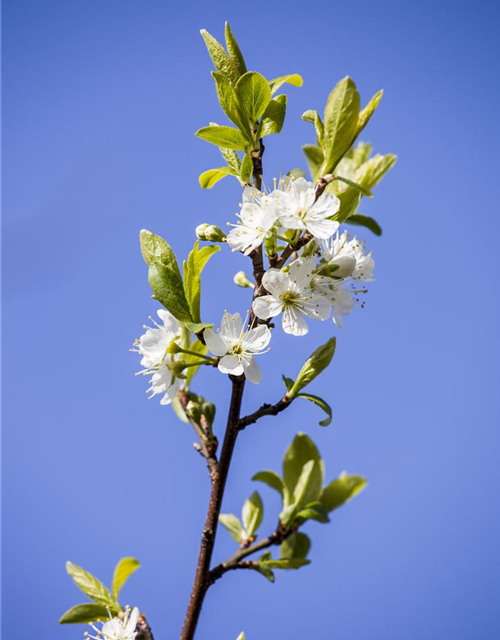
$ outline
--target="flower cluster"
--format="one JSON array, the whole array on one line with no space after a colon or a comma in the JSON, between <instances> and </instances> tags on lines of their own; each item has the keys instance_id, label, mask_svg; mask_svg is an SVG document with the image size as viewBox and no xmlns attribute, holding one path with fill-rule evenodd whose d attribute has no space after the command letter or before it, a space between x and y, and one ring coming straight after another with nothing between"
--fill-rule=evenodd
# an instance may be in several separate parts
<instances>
[{"instance_id":1,"label":"flower cluster","mask_svg":"<svg viewBox=\"0 0 500 640\"><path fill-rule=\"evenodd\" d=\"M127 608L124 614L120 617L112 617L102 625L102 629L98 629L95 625L91 625L97 635L91 635L86 632L85 636L94 640L135 640L137 633L136 629L139 617L139 611L136 607L131 610Z\"/></svg>"},{"instance_id":2,"label":"flower cluster","mask_svg":"<svg viewBox=\"0 0 500 640\"><path fill-rule=\"evenodd\" d=\"M291 264L281 269L271 268L264 274L262 283L268 294L254 299L253 312L259 319L267 320L281 314L284 332L298 336L308 333L306 318L325 320L331 316L338 327L343 328L343 317L352 311L356 294L367 292L365 287L357 288L355 281L368 282L373 279L374 261L370 254L366 254L363 244L345 232L338 234L339 223L332 219L339 210L339 199L334 195L325 191L317 198L314 185L303 178L293 180L286 176L273 191L266 195L248 187L244 192L239 224L234 225L226 240L233 250L240 250L247 256L267 239L282 238L295 243L303 232L308 232L311 238L306 257L303 248Z\"/></svg>"},{"instance_id":3,"label":"flower cluster","mask_svg":"<svg viewBox=\"0 0 500 640\"><path fill-rule=\"evenodd\" d=\"M163 324L159 324L150 318L155 326L154 328L143 325L147 332L135 341L133 350L142 356L140 365L145 368L138 374L147 375L152 374L151 385L148 390L150 397L163 394L160 403L164 405L170 404L175 397L182 384L182 380L175 375L179 365L177 360L178 356L174 353L169 353L169 345L181 337L181 328L178 321L166 310L161 309L156 312Z\"/></svg>"}]
</instances>

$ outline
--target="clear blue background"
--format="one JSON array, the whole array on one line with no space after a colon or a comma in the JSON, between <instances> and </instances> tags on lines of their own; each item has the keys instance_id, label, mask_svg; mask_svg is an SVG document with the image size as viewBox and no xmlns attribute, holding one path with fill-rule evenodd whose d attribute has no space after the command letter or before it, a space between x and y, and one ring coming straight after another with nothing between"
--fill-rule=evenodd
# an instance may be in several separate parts
<instances>
[{"instance_id":1,"label":"clear blue background","mask_svg":"<svg viewBox=\"0 0 500 640\"><path fill-rule=\"evenodd\" d=\"M330 640L479 640L499 633L498 386L498 66L498 3L489 2L257 2L247 3L87 2L7 0L3 8L4 253L3 638L81 639L83 627L58 627L60 613L84 599L63 570L68 558L109 582L115 561L126 554L138 557L144 565L124 589L124 600L146 611L158 640L177 639L190 591L209 487L205 466L192 448L193 433L155 400L145 400L146 381L134 377L139 358L127 351L148 315L155 311L138 245L138 230L144 226L168 238L182 257L192 247L194 226L207 220L223 225L237 211L238 184L228 180L207 193L197 186L199 172L220 164L217 149L195 138L192 132L212 120L222 121L199 28L221 37L225 18L233 25L250 67L272 77L296 71L305 77L303 89L289 88L289 109L283 135L268 139L264 165L267 179L304 164L299 146L313 140L312 127L299 118L306 108L321 109L332 86L347 73L355 78L365 103L381 86L387 93L365 136L382 152L397 152L400 161L362 210L381 220L383 237L366 236L375 253L377 282L371 287L366 310L354 310L341 333L329 322L316 325L305 340L274 335L273 357L262 358L266 384L247 389L245 412L282 394L281 372L293 375L312 348L337 333L339 349L328 375L314 383L314 392L331 400L336 417L328 430L317 426L320 410L300 401L278 419L266 419L245 431L238 443L223 510L236 512L254 487L249 477L262 468L279 468L283 451L296 432L305 428L321 448L331 479L343 469L368 476L370 487L327 525L310 524L312 566L278 575L275 586L246 571L225 576L208 594L196 640L233 640L244 629L249 640ZM217 323L224 309L246 311L249 292L234 288L231 275L249 261L223 250L206 269L203 316ZM212 370L199 377L205 393L219 405L219 431L230 386L223 376ZM263 487L266 511L263 533L271 532L279 508L275 494ZM221 530L214 559L227 558L235 543Z\"/></svg>"}]
</instances>

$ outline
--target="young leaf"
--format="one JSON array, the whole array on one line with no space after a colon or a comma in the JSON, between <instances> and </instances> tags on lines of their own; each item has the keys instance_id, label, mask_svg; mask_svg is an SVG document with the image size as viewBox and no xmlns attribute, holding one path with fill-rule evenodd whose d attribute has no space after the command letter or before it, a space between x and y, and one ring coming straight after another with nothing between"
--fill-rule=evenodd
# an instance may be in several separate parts
<instances>
[{"instance_id":1,"label":"young leaf","mask_svg":"<svg viewBox=\"0 0 500 640\"><path fill-rule=\"evenodd\" d=\"M309 519L315 520L322 523L326 523L330 522L330 520L327 513L319 501L315 501L307 505L302 509L299 510L296 515L296 521L299 525Z\"/></svg>"},{"instance_id":2,"label":"young leaf","mask_svg":"<svg viewBox=\"0 0 500 640\"><path fill-rule=\"evenodd\" d=\"M373 198L373 194L367 189L361 185L354 182L347 178L336 175L335 180L342 182L350 186L363 195L370 198Z\"/></svg>"},{"instance_id":3,"label":"young leaf","mask_svg":"<svg viewBox=\"0 0 500 640\"><path fill-rule=\"evenodd\" d=\"M199 250L199 242L198 239L188 257L188 260L184 262L184 288L190 311L192 322L201 323L200 312L201 290L201 273L206 263L211 256L220 250L220 246L214 245L206 246Z\"/></svg>"},{"instance_id":4,"label":"young leaf","mask_svg":"<svg viewBox=\"0 0 500 640\"><path fill-rule=\"evenodd\" d=\"M188 322L193 321L189 305L184 292L184 287L181 276L177 271L159 262L154 262L149 269L148 280L154 295L154 298L161 302L174 317L183 322Z\"/></svg>"},{"instance_id":5,"label":"young leaf","mask_svg":"<svg viewBox=\"0 0 500 640\"><path fill-rule=\"evenodd\" d=\"M233 170L236 173L233 175L239 175L240 171L241 163L240 159L237 153L233 150L220 147L219 149L221 153L229 168Z\"/></svg>"},{"instance_id":6,"label":"young leaf","mask_svg":"<svg viewBox=\"0 0 500 640\"><path fill-rule=\"evenodd\" d=\"M240 521L236 515L232 514L219 514L219 521L228 531L232 537L236 542L241 543L246 536L244 530Z\"/></svg>"},{"instance_id":7,"label":"young leaf","mask_svg":"<svg viewBox=\"0 0 500 640\"><path fill-rule=\"evenodd\" d=\"M75 606L66 611L59 620L59 624L66 624L89 623L102 619L104 620L109 619L108 610L106 606L102 604L92 603L83 603Z\"/></svg>"},{"instance_id":8,"label":"young leaf","mask_svg":"<svg viewBox=\"0 0 500 640\"><path fill-rule=\"evenodd\" d=\"M364 489L367 484L367 480L363 477L359 476L349 476L345 472L338 478L325 487L321 496L320 501L324 509L328 513L341 506L351 499Z\"/></svg>"},{"instance_id":9,"label":"young leaf","mask_svg":"<svg viewBox=\"0 0 500 640\"><path fill-rule=\"evenodd\" d=\"M348 187L347 189L338 195L340 202L339 212L332 218L340 223L345 222L348 218L354 214L360 202L361 198L361 193L352 187Z\"/></svg>"},{"instance_id":10,"label":"young leaf","mask_svg":"<svg viewBox=\"0 0 500 640\"><path fill-rule=\"evenodd\" d=\"M256 72L248 72L240 77L235 87L241 109L244 115L252 122L256 123L264 113L271 99L271 93L268 82L262 75Z\"/></svg>"},{"instance_id":11,"label":"young leaf","mask_svg":"<svg viewBox=\"0 0 500 640\"><path fill-rule=\"evenodd\" d=\"M302 119L315 125L316 134L318 143L323 148L324 140L324 125L317 111L313 110L308 110L302 114Z\"/></svg>"},{"instance_id":12,"label":"young leaf","mask_svg":"<svg viewBox=\"0 0 500 640\"><path fill-rule=\"evenodd\" d=\"M230 120L241 130L247 135L250 135L250 129L247 121L241 111L238 98L234 86L228 78L222 74L217 72L211 72L216 85L217 93L220 105Z\"/></svg>"},{"instance_id":13,"label":"young leaf","mask_svg":"<svg viewBox=\"0 0 500 640\"><path fill-rule=\"evenodd\" d=\"M284 558L286 559L275 560L259 561L259 565L272 569L281 569L285 570L294 569L298 569L303 566L310 564L310 560L298 558Z\"/></svg>"},{"instance_id":14,"label":"young leaf","mask_svg":"<svg viewBox=\"0 0 500 640\"><path fill-rule=\"evenodd\" d=\"M324 119L324 143L326 159L324 173L332 173L342 156L346 153L353 142L356 134L360 107L360 99L355 83L347 76L338 83L329 96L325 110Z\"/></svg>"},{"instance_id":15,"label":"young leaf","mask_svg":"<svg viewBox=\"0 0 500 640\"><path fill-rule=\"evenodd\" d=\"M213 328L213 323L206 323L198 322L200 323L190 322L189 321L184 323L186 327L190 331L195 334L199 334L202 331L207 328Z\"/></svg>"},{"instance_id":16,"label":"young leaf","mask_svg":"<svg viewBox=\"0 0 500 640\"><path fill-rule=\"evenodd\" d=\"M235 150L243 151L250 143L239 130L232 127L224 126L210 126L199 129L195 134L196 136L220 147Z\"/></svg>"},{"instance_id":17,"label":"young leaf","mask_svg":"<svg viewBox=\"0 0 500 640\"><path fill-rule=\"evenodd\" d=\"M378 236L382 235L382 229L376 220L369 216L361 214L355 214L350 216L347 222L354 225L366 227L376 235Z\"/></svg>"},{"instance_id":18,"label":"young leaf","mask_svg":"<svg viewBox=\"0 0 500 640\"><path fill-rule=\"evenodd\" d=\"M285 541L281 544L280 551L281 559L288 559L292 558L305 559L309 552L311 545L310 538L305 534L301 532L296 532L284 540Z\"/></svg>"},{"instance_id":19,"label":"young leaf","mask_svg":"<svg viewBox=\"0 0 500 640\"><path fill-rule=\"evenodd\" d=\"M290 391L294 384L294 380L283 375L282 374L282 378L285 384L287 391Z\"/></svg>"},{"instance_id":20,"label":"young leaf","mask_svg":"<svg viewBox=\"0 0 500 640\"><path fill-rule=\"evenodd\" d=\"M300 87L303 85L303 81L302 77L298 74L290 74L276 78L269 81L269 85L271 93L271 96L275 94L283 84L287 83L292 85L296 87Z\"/></svg>"},{"instance_id":21,"label":"young leaf","mask_svg":"<svg viewBox=\"0 0 500 640\"><path fill-rule=\"evenodd\" d=\"M121 608L109 591L100 581L91 574L80 567L68 561L66 564L66 569L68 573L73 579L77 586L90 598L96 602L105 605L114 611L120 610Z\"/></svg>"},{"instance_id":22,"label":"young leaf","mask_svg":"<svg viewBox=\"0 0 500 640\"><path fill-rule=\"evenodd\" d=\"M140 240L141 252L146 263L150 266L155 263L159 262L173 270L180 276L180 271L174 252L168 243L161 237L143 228L140 233Z\"/></svg>"},{"instance_id":23,"label":"young leaf","mask_svg":"<svg viewBox=\"0 0 500 640\"><path fill-rule=\"evenodd\" d=\"M316 447L310 438L304 433L298 433L284 454L283 463L283 476L284 484L291 496L295 494L296 487L302 475L304 468L308 462L312 461L318 463L311 472L314 476L314 482L322 487L323 481L323 462ZM314 497L309 499L314 501ZM304 482L305 478L301 480Z\"/></svg>"},{"instance_id":24,"label":"young leaf","mask_svg":"<svg viewBox=\"0 0 500 640\"><path fill-rule=\"evenodd\" d=\"M238 640L245 640L245 633L243 632L241 632L239 636L235 639Z\"/></svg>"},{"instance_id":25,"label":"young leaf","mask_svg":"<svg viewBox=\"0 0 500 640\"><path fill-rule=\"evenodd\" d=\"M313 352L301 369L291 390L286 394L291 401L304 388L322 372L330 363L335 353L336 341L335 336Z\"/></svg>"},{"instance_id":26,"label":"young leaf","mask_svg":"<svg viewBox=\"0 0 500 640\"><path fill-rule=\"evenodd\" d=\"M241 163L240 174L240 179L242 183L250 184L253 168L252 160L248 154L245 154L243 158Z\"/></svg>"},{"instance_id":27,"label":"young leaf","mask_svg":"<svg viewBox=\"0 0 500 640\"><path fill-rule=\"evenodd\" d=\"M371 190L378 184L383 177L395 164L397 160L397 156L393 154L385 154L387 155L376 154L359 167L355 174L355 181L367 189Z\"/></svg>"},{"instance_id":28,"label":"young leaf","mask_svg":"<svg viewBox=\"0 0 500 640\"><path fill-rule=\"evenodd\" d=\"M171 404L171 406L178 418L184 423L189 424L190 421L185 412L180 402L180 399L176 396L173 400Z\"/></svg>"},{"instance_id":29,"label":"young leaf","mask_svg":"<svg viewBox=\"0 0 500 640\"><path fill-rule=\"evenodd\" d=\"M220 180L225 177L229 175L237 175L232 168L226 167L220 167L203 172L199 177L199 181L200 185L203 189L210 189Z\"/></svg>"},{"instance_id":30,"label":"young leaf","mask_svg":"<svg viewBox=\"0 0 500 640\"><path fill-rule=\"evenodd\" d=\"M234 82L236 82L239 76L238 67L237 62L227 54L224 48L213 36L203 29L200 32L204 40L210 56L217 71L227 76Z\"/></svg>"},{"instance_id":31,"label":"young leaf","mask_svg":"<svg viewBox=\"0 0 500 640\"><path fill-rule=\"evenodd\" d=\"M267 550L261 557L258 562L253 563L253 568L272 583L276 582L275 581L275 577L272 569L267 566L266 562L271 559L271 553Z\"/></svg>"},{"instance_id":32,"label":"young leaf","mask_svg":"<svg viewBox=\"0 0 500 640\"><path fill-rule=\"evenodd\" d=\"M314 460L309 460L303 467L300 475L294 488L292 500L293 505L298 509L310 503L318 500L322 492L323 470L322 463Z\"/></svg>"},{"instance_id":33,"label":"young leaf","mask_svg":"<svg viewBox=\"0 0 500 640\"><path fill-rule=\"evenodd\" d=\"M281 95L270 101L262 117L262 119L259 133L259 137L264 137L268 135L280 133L283 125L286 113L287 99L287 95Z\"/></svg>"},{"instance_id":34,"label":"young leaf","mask_svg":"<svg viewBox=\"0 0 500 640\"><path fill-rule=\"evenodd\" d=\"M264 510L261 498L258 492L254 492L246 502L244 503L242 511L242 517L243 525L249 537L253 536L258 529L262 521Z\"/></svg>"},{"instance_id":35,"label":"young leaf","mask_svg":"<svg viewBox=\"0 0 500 640\"><path fill-rule=\"evenodd\" d=\"M245 62L242 54L238 44L235 37L230 28L230 27L227 21L225 24L225 38L227 50L230 56L234 63L236 69L239 76L243 75L247 70Z\"/></svg>"},{"instance_id":36,"label":"young leaf","mask_svg":"<svg viewBox=\"0 0 500 640\"><path fill-rule=\"evenodd\" d=\"M199 340L196 339L189 345L188 350L201 355L207 355L208 347ZM191 366L185 370L186 378L184 385L184 388L187 392L194 376L198 370L200 366ZM194 355L187 355L186 359L186 363L191 364L202 361Z\"/></svg>"},{"instance_id":37,"label":"young leaf","mask_svg":"<svg viewBox=\"0 0 500 640\"><path fill-rule=\"evenodd\" d=\"M279 475L275 472L269 470L265 470L257 473L252 478L253 481L259 481L263 482L273 489L277 491L283 498L284 492L284 486L283 481Z\"/></svg>"},{"instance_id":38,"label":"young leaf","mask_svg":"<svg viewBox=\"0 0 500 640\"><path fill-rule=\"evenodd\" d=\"M323 151L321 147L317 145L304 145L302 149L306 157L310 172L313 180L315 180L319 172L324 161L324 155Z\"/></svg>"},{"instance_id":39,"label":"young leaf","mask_svg":"<svg viewBox=\"0 0 500 640\"><path fill-rule=\"evenodd\" d=\"M378 106L383 96L383 90L379 90L371 99L364 109L360 112L357 126L356 137L358 136L368 123L371 117Z\"/></svg>"},{"instance_id":40,"label":"young leaf","mask_svg":"<svg viewBox=\"0 0 500 640\"><path fill-rule=\"evenodd\" d=\"M332 420L332 409L326 401L319 397L311 394L300 393L295 397L301 397L308 400L312 402L321 408L327 414L327 418L326 418L319 422L319 425L324 427L329 426Z\"/></svg>"},{"instance_id":41,"label":"young leaf","mask_svg":"<svg viewBox=\"0 0 500 640\"><path fill-rule=\"evenodd\" d=\"M125 557L120 560L116 566L114 573L112 585L112 593L115 599L117 599L121 589L132 573L133 573L141 566L137 559L130 557Z\"/></svg>"}]
</instances>

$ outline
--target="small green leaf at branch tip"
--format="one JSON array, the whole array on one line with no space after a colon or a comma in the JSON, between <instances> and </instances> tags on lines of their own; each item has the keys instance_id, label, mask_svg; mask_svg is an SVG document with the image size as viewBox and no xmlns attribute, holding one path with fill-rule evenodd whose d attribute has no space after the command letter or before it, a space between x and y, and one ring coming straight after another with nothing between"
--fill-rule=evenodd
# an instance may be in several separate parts
<instances>
[{"instance_id":1,"label":"small green leaf at branch tip","mask_svg":"<svg viewBox=\"0 0 500 640\"><path fill-rule=\"evenodd\" d=\"M140 563L137 559L130 557L125 557L120 560L116 566L114 573L112 585L112 593L115 599L117 599L121 590L121 589L131 575L140 567Z\"/></svg>"},{"instance_id":2,"label":"small green leaf at branch tip","mask_svg":"<svg viewBox=\"0 0 500 640\"><path fill-rule=\"evenodd\" d=\"M74 606L64 613L59 620L59 624L74 624L91 623L96 621L109 619L109 616L107 607L101 604L93 603L85 603Z\"/></svg>"},{"instance_id":3,"label":"small green leaf at branch tip","mask_svg":"<svg viewBox=\"0 0 500 640\"><path fill-rule=\"evenodd\" d=\"M238 174L232 169L228 167L221 167L219 168L211 169L204 172L199 176L199 183L202 189L211 189L218 182L222 179L230 175L238 177Z\"/></svg>"},{"instance_id":4,"label":"small green leaf at branch tip","mask_svg":"<svg viewBox=\"0 0 500 640\"><path fill-rule=\"evenodd\" d=\"M115 612L121 609L116 600L109 591L97 578L87 571L80 567L68 561L66 564L66 569L68 573L73 579L76 584L86 595L97 603L105 605Z\"/></svg>"},{"instance_id":5,"label":"small green leaf at branch tip","mask_svg":"<svg viewBox=\"0 0 500 640\"><path fill-rule=\"evenodd\" d=\"M241 523L239 519L236 515L232 514L219 514L219 521L227 530L231 536L236 542L241 543L246 537L245 532Z\"/></svg>"},{"instance_id":6,"label":"small green leaf at branch tip","mask_svg":"<svg viewBox=\"0 0 500 640\"><path fill-rule=\"evenodd\" d=\"M240 171L240 179L243 184L250 184L252 175L253 165L251 157L247 154L245 154L241 162Z\"/></svg>"},{"instance_id":7,"label":"small green leaf at branch tip","mask_svg":"<svg viewBox=\"0 0 500 640\"><path fill-rule=\"evenodd\" d=\"M270 569L280 569L285 570L294 569L298 569L309 564L310 564L310 560L297 558L285 558L283 559L275 560L259 561L259 565L262 567L264 566Z\"/></svg>"},{"instance_id":8,"label":"small green leaf at branch tip","mask_svg":"<svg viewBox=\"0 0 500 640\"><path fill-rule=\"evenodd\" d=\"M373 198L373 195L371 191L356 183L346 178L336 175L334 179L335 180L342 182L350 186L361 193L363 195L369 198Z\"/></svg>"},{"instance_id":9,"label":"small green leaf at branch tip","mask_svg":"<svg viewBox=\"0 0 500 640\"><path fill-rule=\"evenodd\" d=\"M356 137L358 136L368 123L371 117L378 106L383 96L384 91L380 89L371 99L364 109L360 112L357 126Z\"/></svg>"},{"instance_id":10,"label":"small green leaf at branch tip","mask_svg":"<svg viewBox=\"0 0 500 640\"><path fill-rule=\"evenodd\" d=\"M299 393L296 397L300 397L308 400L312 402L318 406L327 414L327 418L326 418L319 422L319 426L326 427L330 425L332 421L332 410L330 406L326 401L319 397L315 395L303 393Z\"/></svg>"},{"instance_id":11,"label":"small green leaf at branch tip","mask_svg":"<svg viewBox=\"0 0 500 640\"><path fill-rule=\"evenodd\" d=\"M324 161L324 153L322 148L318 145L304 145L302 149L305 155L311 175L312 179L315 180L319 173Z\"/></svg>"},{"instance_id":12,"label":"small green leaf at branch tip","mask_svg":"<svg viewBox=\"0 0 500 640\"><path fill-rule=\"evenodd\" d=\"M265 112L271 100L271 91L268 82L261 74L252 71L246 73L240 77L235 86L236 95L243 115L247 117L249 121L256 123Z\"/></svg>"},{"instance_id":13,"label":"small green leaf at branch tip","mask_svg":"<svg viewBox=\"0 0 500 640\"><path fill-rule=\"evenodd\" d=\"M185 322L184 324L192 333L197 334L207 328L213 328L213 323L205 323Z\"/></svg>"},{"instance_id":14,"label":"small green leaf at branch tip","mask_svg":"<svg viewBox=\"0 0 500 640\"><path fill-rule=\"evenodd\" d=\"M310 538L305 534L301 532L296 532L284 540L280 548L281 559L290 559L292 558L305 559L309 552L311 545Z\"/></svg>"},{"instance_id":15,"label":"small green leaf at branch tip","mask_svg":"<svg viewBox=\"0 0 500 640\"><path fill-rule=\"evenodd\" d=\"M275 94L283 84L287 83L293 86L298 87L302 87L303 83L302 77L298 74L290 74L276 78L269 81L269 86L271 91L271 95Z\"/></svg>"},{"instance_id":16,"label":"small green leaf at branch tip","mask_svg":"<svg viewBox=\"0 0 500 640\"><path fill-rule=\"evenodd\" d=\"M148 279L155 298L179 321L187 323L193 321L190 308L185 293L182 278L177 271L160 262L155 262L149 267Z\"/></svg>"},{"instance_id":17,"label":"small green leaf at branch tip","mask_svg":"<svg viewBox=\"0 0 500 640\"><path fill-rule=\"evenodd\" d=\"M270 101L263 115L259 131L259 137L261 138L268 135L280 133L285 119L287 103L287 95L280 95Z\"/></svg>"},{"instance_id":18,"label":"small green leaf at branch tip","mask_svg":"<svg viewBox=\"0 0 500 640\"><path fill-rule=\"evenodd\" d=\"M239 636L235 639L238 640L245 640L245 633L243 632L241 632Z\"/></svg>"},{"instance_id":19,"label":"small green leaf at branch tip","mask_svg":"<svg viewBox=\"0 0 500 640\"><path fill-rule=\"evenodd\" d=\"M352 224L358 226L362 226L368 229L378 236L382 236L382 229L376 220L369 216L361 214L353 214L346 220L347 224Z\"/></svg>"},{"instance_id":20,"label":"small green leaf at branch tip","mask_svg":"<svg viewBox=\"0 0 500 640\"><path fill-rule=\"evenodd\" d=\"M242 511L242 519L243 525L247 533L248 537L252 537L258 529L263 520L264 509L261 498L258 492L254 492L249 499L245 501Z\"/></svg>"},{"instance_id":21,"label":"small green leaf at branch tip","mask_svg":"<svg viewBox=\"0 0 500 640\"><path fill-rule=\"evenodd\" d=\"M320 500L324 510L328 513L341 506L353 498L367 486L367 480L361 476L350 476L344 472L339 477L324 488Z\"/></svg>"},{"instance_id":22,"label":"small green leaf at branch tip","mask_svg":"<svg viewBox=\"0 0 500 640\"><path fill-rule=\"evenodd\" d=\"M196 136L210 143L226 149L243 151L250 144L249 140L245 137L239 129L227 126L209 126L199 129L195 134Z\"/></svg>"},{"instance_id":23,"label":"small green leaf at branch tip","mask_svg":"<svg viewBox=\"0 0 500 640\"><path fill-rule=\"evenodd\" d=\"M360 107L360 98L355 84L351 78L347 76L340 81L329 95L325 109L324 118L324 131L325 165L323 169L323 174L332 173L340 160L351 146L356 136Z\"/></svg>"},{"instance_id":24,"label":"small green leaf at branch tip","mask_svg":"<svg viewBox=\"0 0 500 640\"><path fill-rule=\"evenodd\" d=\"M208 51L216 70L229 78L234 82L239 78L239 72L237 62L229 56L222 45L209 33L203 29L200 32L205 42Z\"/></svg>"},{"instance_id":25,"label":"small green leaf at branch tip","mask_svg":"<svg viewBox=\"0 0 500 640\"><path fill-rule=\"evenodd\" d=\"M252 477L252 481L259 481L263 482L273 489L277 491L283 499L285 487L283 481L279 475L275 471L265 470L260 472L259 472Z\"/></svg>"},{"instance_id":26,"label":"small green leaf at branch tip","mask_svg":"<svg viewBox=\"0 0 500 640\"><path fill-rule=\"evenodd\" d=\"M237 70L239 76L243 75L247 70L244 58L242 54L239 46L234 35L231 30L228 22L226 20L225 25L225 35L226 47L231 59L232 59Z\"/></svg>"},{"instance_id":27,"label":"small green leaf at branch tip","mask_svg":"<svg viewBox=\"0 0 500 640\"><path fill-rule=\"evenodd\" d=\"M296 397L298 393L317 377L322 371L328 367L334 355L336 346L336 338L332 337L323 345L317 348L310 356L301 369L292 388L288 392L288 397L291 401Z\"/></svg>"},{"instance_id":28,"label":"small green leaf at branch tip","mask_svg":"<svg viewBox=\"0 0 500 640\"><path fill-rule=\"evenodd\" d=\"M180 271L175 254L169 244L161 237L143 228L140 232L140 240L141 252L146 263L150 266L158 262L170 268L180 276Z\"/></svg>"},{"instance_id":29,"label":"small green leaf at branch tip","mask_svg":"<svg viewBox=\"0 0 500 640\"><path fill-rule=\"evenodd\" d=\"M185 294L189 307L191 318L189 319L198 324L201 323L200 311L201 297L201 273L205 265L212 255L216 253L220 250L220 246L214 245L206 246L200 249L198 239L184 264L184 286Z\"/></svg>"}]
</instances>

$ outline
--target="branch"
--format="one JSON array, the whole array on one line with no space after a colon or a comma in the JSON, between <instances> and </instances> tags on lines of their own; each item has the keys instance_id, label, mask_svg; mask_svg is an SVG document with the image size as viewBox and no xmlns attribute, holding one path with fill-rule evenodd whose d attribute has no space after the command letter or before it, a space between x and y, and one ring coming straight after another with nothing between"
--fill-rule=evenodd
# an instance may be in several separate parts
<instances>
[{"instance_id":1,"label":"branch","mask_svg":"<svg viewBox=\"0 0 500 640\"><path fill-rule=\"evenodd\" d=\"M153 634L144 614L140 614L138 619L136 640L154 640Z\"/></svg>"},{"instance_id":2,"label":"branch","mask_svg":"<svg viewBox=\"0 0 500 640\"><path fill-rule=\"evenodd\" d=\"M258 410L242 418L238 421L237 428L242 431L247 426L256 422L262 417L269 415L277 415L288 407L291 403L286 394L284 397L275 404L264 403Z\"/></svg>"},{"instance_id":3,"label":"branch","mask_svg":"<svg viewBox=\"0 0 500 640\"><path fill-rule=\"evenodd\" d=\"M291 528L284 527L280 522L278 527L271 535L248 547L242 548L231 557L227 561L216 566L209 573L210 579L212 584L229 571L242 568L254 568L255 562L248 561L242 562L248 556L265 549L274 545L279 545L294 532Z\"/></svg>"},{"instance_id":4,"label":"branch","mask_svg":"<svg viewBox=\"0 0 500 640\"><path fill-rule=\"evenodd\" d=\"M186 416L198 435L200 442L195 444L196 449L205 459L210 477L213 478L217 471L218 463L216 452L218 444L217 440L214 438L210 440L207 439L205 431L193 420L189 416L186 411L186 408L189 402L189 397L187 393L181 389L178 392L180 403L186 415Z\"/></svg>"}]
</instances>

